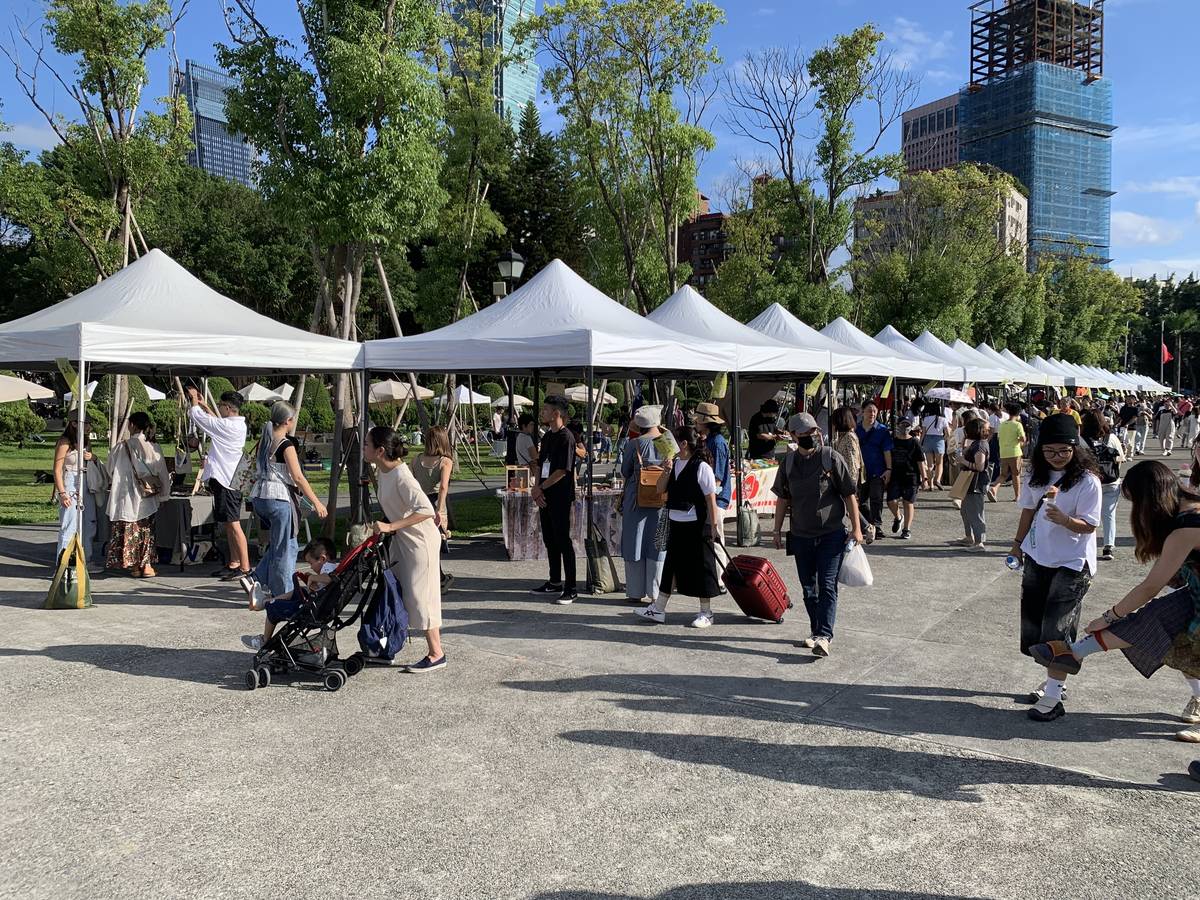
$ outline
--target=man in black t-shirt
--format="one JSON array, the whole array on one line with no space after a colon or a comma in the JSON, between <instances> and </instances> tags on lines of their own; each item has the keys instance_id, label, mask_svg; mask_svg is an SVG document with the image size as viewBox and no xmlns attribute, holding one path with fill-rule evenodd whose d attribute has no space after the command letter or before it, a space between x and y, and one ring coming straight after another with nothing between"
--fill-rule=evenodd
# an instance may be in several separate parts
<instances>
[{"instance_id":1,"label":"man in black t-shirt","mask_svg":"<svg viewBox=\"0 0 1200 900\"><path fill-rule=\"evenodd\" d=\"M575 437L566 424L568 405L564 396L546 396L541 414L541 421L548 429L539 446L537 481L531 492L533 500L539 508L541 529L549 560L549 580L533 590L534 594L555 596L554 602L560 605L570 604L577 598L576 561L571 535L571 512L575 497L574 471L576 451Z\"/></svg>"},{"instance_id":2,"label":"man in black t-shirt","mask_svg":"<svg viewBox=\"0 0 1200 900\"><path fill-rule=\"evenodd\" d=\"M901 539L907 540L911 538L911 530L915 515L915 506L918 494L918 486L926 480L926 462L920 443L911 436L911 423L901 418L894 427L891 477L886 490L887 504L893 516L892 530L893 534L899 531ZM901 512L901 502L903 506L903 516Z\"/></svg>"},{"instance_id":3,"label":"man in black t-shirt","mask_svg":"<svg viewBox=\"0 0 1200 900\"><path fill-rule=\"evenodd\" d=\"M780 436L777 422L780 405L773 399L769 399L760 406L760 411L752 416L748 425L749 438L747 456L751 459L774 459L776 446Z\"/></svg>"}]
</instances>

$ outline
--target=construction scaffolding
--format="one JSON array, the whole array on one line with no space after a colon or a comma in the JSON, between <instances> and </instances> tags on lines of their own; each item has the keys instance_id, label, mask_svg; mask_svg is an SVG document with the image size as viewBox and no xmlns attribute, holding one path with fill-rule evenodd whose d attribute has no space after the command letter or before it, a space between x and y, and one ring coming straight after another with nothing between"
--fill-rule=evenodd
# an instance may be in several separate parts
<instances>
[{"instance_id":1,"label":"construction scaffolding","mask_svg":"<svg viewBox=\"0 0 1200 900\"><path fill-rule=\"evenodd\" d=\"M978 0L971 4L970 90L975 90L1029 63L1045 62L1083 72L1088 83L1103 77L1104 0Z\"/></svg>"}]
</instances>

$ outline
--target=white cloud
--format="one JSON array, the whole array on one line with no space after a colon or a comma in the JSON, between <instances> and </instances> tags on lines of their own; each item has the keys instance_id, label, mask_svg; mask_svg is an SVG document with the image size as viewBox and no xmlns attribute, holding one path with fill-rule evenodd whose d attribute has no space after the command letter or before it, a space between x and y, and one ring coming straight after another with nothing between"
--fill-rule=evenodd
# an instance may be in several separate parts
<instances>
[{"instance_id":1,"label":"white cloud","mask_svg":"<svg viewBox=\"0 0 1200 900\"><path fill-rule=\"evenodd\" d=\"M1187 197L1200 198L1200 176L1168 176L1168 177L1142 182L1128 182L1121 190L1132 193L1143 193L1166 194Z\"/></svg>"},{"instance_id":2,"label":"white cloud","mask_svg":"<svg viewBox=\"0 0 1200 900\"><path fill-rule=\"evenodd\" d=\"M773 7L761 7L756 10L756 15L760 17L765 17L774 16L777 10Z\"/></svg>"},{"instance_id":3,"label":"white cloud","mask_svg":"<svg viewBox=\"0 0 1200 900\"><path fill-rule=\"evenodd\" d=\"M1114 140L1123 146L1144 145L1153 145L1155 149L1193 144L1200 141L1200 121L1169 120L1150 124L1130 125L1122 125L1114 132Z\"/></svg>"},{"instance_id":4,"label":"white cloud","mask_svg":"<svg viewBox=\"0 0 1200 900\"><path fill-rule=\"evenodd\" d=\"M1111 216L1112 240L1115 245L1159 245L1172 243L1180 239L1183 234L1182 228L1175 224L1165 220L1126 211L1114 211Z\"/></svg>"},{"instance_id":5,"label":"white cloud","mask_svg":"<svg viewBox=\"0 0 1200 900\"><path fill-rule=\"evenodd\" d=\"M10 126L8 131L0 132L0 141L7 141L22 149L33 151L40 151L52 148L59 143L58 137L47 124L15 123Z\"/></svg>"},{"instance_id":6,"label":"white cloud","mask_svg":"<svg viewBox=\"0 0 1200 900\"><path fill-rule=\"evenodd\" d=\"M1173 274L1177 280L1182 279L1193 273L1200 275L1200 258L1184 258L1182 259L1144 259L1128 262L1117 260L1112 265L1112 270L1123 277L1130 275L1136 278L1148 278L1154 275L1163 280Z\"/></svg>"},{"instance_id":7,"label":"white cloud","mask_svg":"<svg viewBox=\"0 0 1200 900\"><path fill-rule=\"evenodd\" d=\"M952 31L948 30L935 34L922 28L918 23L903 17L897 17L886 36L887 43L891 46L893 63L903 68L919 69L932 62L948 57L954 47Z\"/></svg>"}]
</instances>

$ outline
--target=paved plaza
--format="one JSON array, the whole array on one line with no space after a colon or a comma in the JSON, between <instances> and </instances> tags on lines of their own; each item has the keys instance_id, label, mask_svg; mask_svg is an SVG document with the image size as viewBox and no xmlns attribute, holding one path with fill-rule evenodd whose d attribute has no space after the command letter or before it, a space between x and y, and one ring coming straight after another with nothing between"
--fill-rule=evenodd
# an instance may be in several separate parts
<instances>
[{"instance_id":1,"label":"paved plaza","mask_svg":"<svg viewBox=\"0 0 1200 900\"><path fill-rule=\"evenodd\" d=\"M636 624L622 596L583 597L571 608L535 601L526 591L545 576L542 564L509 562L494 539L456 543L446 565L458 578L445 603L448 670L422 677L385 669L365 671L335 695L301 682L248 693L242 679L249 657L238 638L261 627L235 592L205 577L168 573L148 584L120 578L97 580L95 609L43 612L53 534L49 528L0 529L0 705L0 896L27 898L377 897L700 900L704 898L1197 897L1200 797L1183 772L1200 749L1171 740L1188 693L1170 669L1144 681L1118 653L1090 658L1069 689L1068 717L1046 725L1030 722L1014 696L1038 684L1041 670L1016 652L1017 578L1002 563L1017 517L1011 501L987 506L993 554L967 555L945 545L960 535L958 515L943 494L923 503L912 542L888 540L869 549L877 586L843 591L833 657L820 661L798 646L808 623L797 609L780 625L746 620L723 598L708 632L685 628L695 609L685 597L672 602L666 627ZM1086 599L1085 620L1119 599L1142 572L1125 537ZM759 548L777 563L796 592L795 573L782 553ZM424 654L418 639L403 658Z\"/></svg>"}]
</instances>

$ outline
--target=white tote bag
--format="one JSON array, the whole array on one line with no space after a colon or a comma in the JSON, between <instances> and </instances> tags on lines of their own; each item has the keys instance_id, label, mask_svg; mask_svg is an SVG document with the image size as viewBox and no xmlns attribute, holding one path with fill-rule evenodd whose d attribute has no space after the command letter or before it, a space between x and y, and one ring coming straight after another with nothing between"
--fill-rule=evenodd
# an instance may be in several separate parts
<instances>
[{"instance_id":1,"label":"white tote bag","mask_svg":"<svg viewBox=\"0 0 1200 900\"><path fill-rule=\"evenodd\" d=\"M866 553L861 544L855 543L853 547L845 553L838 579L840 583L849 587L869 587L873 585L873 576Z\"/></svg>"}]
</instances>

